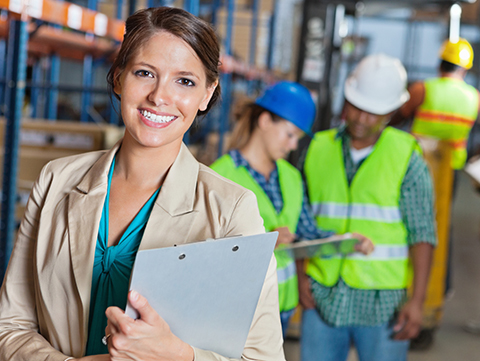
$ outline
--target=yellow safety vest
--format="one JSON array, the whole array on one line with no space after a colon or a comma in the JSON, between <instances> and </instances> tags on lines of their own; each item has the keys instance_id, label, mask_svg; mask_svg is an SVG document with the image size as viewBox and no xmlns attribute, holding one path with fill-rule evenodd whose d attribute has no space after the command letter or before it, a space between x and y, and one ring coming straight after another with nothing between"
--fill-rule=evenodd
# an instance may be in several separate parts
<instances>
[{"instance_id":1,"label":"yellow safety vest","mask_svg":"<svg viewBox=\"0 0 480 361\"><path fill-rule=\"evenodd\" d=\"M466 147L470 131L477 117L479 97L477 90L463 81L446 77L436 78L425 81L425 97L424 101L417 111L414 120L412 127L412 133L416 135L431 137L448 141L452 148L451 165L453 169L462 169L466 161L467 155Z\"/></svg>"},{"instance_id":2,"label":"yellow safety vest","mask_svg":"<svg viewBox=\"0 0 480 361\"><path fill-rule=\"evenodd\" d=\"M260 214L264 221L264 225L267 232L283 226L288 227L291 233L295 233L302 208L303 198L303 189L301 175L299 171L286 161L281 159L276 162L279 175L279 181L284 205L282 210L278 215L274 206L267 195L244 166L236 167L231 155L226 154L211 165L211 168L221 175L233 181L254 192L257 198ZM294 308L298 305L298 288L295 261L286 251L282 251L280 247L275 252L277 263L277 273L279 293L279 303L281 312L290 310Z\"/></svg>"},{"instance_id":3,"label":"yellow safety vest","mask_svg":"<svg viewBox=\"0 0 480 361\"><path fill-rule=\"evenodd\" d=\"M333 230L341 234L347 232L357 232L366 236L372 240L375 246L374 252L367 256L356 253L343 257L337 254L327 258L315 258L308 261L307 273L318 282L329 287L334 286L341 276L350 287L361 289L401 289L407 287L409 281L407 233L399 207L400 190L412 153L418 146L413 136L387 126L375 145L372 152L360 167L349 186L346 176L341 138L336 139L337 129L317 133L309 146L305 163L305 173L310 201L319 227Z\"/></svg>"}]
</instances>

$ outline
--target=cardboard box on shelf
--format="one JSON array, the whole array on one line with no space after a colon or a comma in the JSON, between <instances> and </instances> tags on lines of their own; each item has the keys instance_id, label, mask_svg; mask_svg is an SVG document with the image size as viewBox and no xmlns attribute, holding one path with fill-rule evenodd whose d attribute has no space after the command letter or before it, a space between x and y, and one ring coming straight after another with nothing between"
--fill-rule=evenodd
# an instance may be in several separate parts
<instances>
[{"instance_id":1,"label":"cardboard box on shelf","mask_svg":"<svg viewBox=\"0 0 480 361\"><path fill-rule=\"evenodd\" d=\"M208 166L212 164L216 160L218 156L219 133L213 132L208 134L205 144L201 145L188 145L189 149L198 161ZM227 151L231 135L228 131L224 136L223 148L222 155Z\"/></svg>"},{"instance_id":2,"label":"cardboard box on shelf","mask_svg":"<svg viewBox=\"0 0 480 361\"><path fill-rule=\"evenodd\" d=\"M480 1L477 0L475 3L469 4L463 4L461 5L462 9L462 13L461 18L462 23L466 23L474 25L478 25L479 17L480 19Z\"/></svg>"},{"instance_id":3,"label":"cardboard box on shelf","mask_svg":"<svg viewBox=\"0 0 480 361\"><path fill-rule=\"evenodd\" d=\"M21 124L17 182L19 201L16 212L17 217L21 218L30 191L42 168L51 160L80 153L111 148L123 135L123 128L111 125L100 125L89 123L81 123L75 122L30 120L24 119ZM3 169L5 119L0 117L0 167ZM0 182L3 177L3 170L0 174Z\"/></svg>"},{"instance_id":4,"label":"cardboard box on shelf","mask_svg":"<svg viewBox=\"0 0 480 361\"><path fill-rule=\"evenodd\" d=\"M259 5L260 12L261 11L263 11L271 13L274 11L275 1L273 0L260 0Z\"/></svg>"},{"instance_id":5,"label":"cardboard box on shelf","mask_svg":"<svg viewBox=\"0 0 480 361\"><path fill-rule=\"evenodd\" d=\"M123 128L117 126L106 124L99 125L92 123L85 123L65 121L47 121L32 119L22 119L20 135L20 144L21 148L32 148L45 150L66 151L72 151L77 153L94 150L107 149L114 145L123 135ZM5 120L0 117L0 145L3 145Z\"/></svg>"},{"instance_id":6,"label":"cardboard box on shelf","mask_svg":"<svg viewBox=\"0 0 480 361\"><path fill-rule=\"evenodd\" d=\"M250 58L250 44L252 16L252 10L236 10L234 16L232 47L233 56L245 63L248 63ZM258 21L256 43L256 57L255 64L257 67L264 68L266 64L268 48L269 24L271 13L267 12L259 12ZM218 11L218 23L217 32L221 40L225 38L226 34L227 12L224 7Z\"/></svg>"},{"instance_id":7,"label":"cardboard box on shelf","mask_svg":"<svg viewBox=\"0 0 480 361\"><path fill-rule=\"evenodd\" d=\"M425 21L442 22L448 25L449 19L449 6L444 6L440 7L433 4L427 7L418 9L413 12L412 20L417 21ZM464 24L468 24L477 25L480 17L480 1L477 0L475 3L460 3L462 11L461 18L461 22Z\"/></svg>"}]
</instances>

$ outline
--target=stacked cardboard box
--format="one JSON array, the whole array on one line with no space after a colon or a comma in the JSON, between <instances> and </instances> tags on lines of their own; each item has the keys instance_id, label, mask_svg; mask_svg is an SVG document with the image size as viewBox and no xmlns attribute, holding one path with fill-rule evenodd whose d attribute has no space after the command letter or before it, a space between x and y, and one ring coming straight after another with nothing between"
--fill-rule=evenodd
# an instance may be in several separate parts
<instances>
[{"instance_id":1,"label":"stacked cardboard box","mask_svg":"<svg viewBox=\"0 0 480 361\"><path fill-rule=\"evenodd\" d=\"M239 9L235 11L233 18L234 18L232 44L232 54L236 59L245 63L249 63L250 55L250 40L252 29L252 18L253 14L251 10ZM260 11L257 24L256 49L256 53L255 66L262 68L266 68L266 62L268 50L269 27L270 19L270 12ZM221 8L218 13L218 24L217 33L222 41L225 39L227 26L227 12L225 8Z\"/></svg>"},{"instance_id":2,"label":"stacked cardboard box","mask_svg":"<svg viewBox=\"0 0 480 361\"><path fill-rule=\"evenodd\" d=\"M19 220L23 215L24 208L32 187L44 165L54 159L90 151L105 149L112 147L123 135L123 128L111 125L101 125L86 123L55 121L23 120L21 124L19 158L17 184L19 199L16 214ZM0 165L3 169L5 119L0 118ZM3 177L3 170L0 174L0 182Z\"/></svg>"}]
</instances>

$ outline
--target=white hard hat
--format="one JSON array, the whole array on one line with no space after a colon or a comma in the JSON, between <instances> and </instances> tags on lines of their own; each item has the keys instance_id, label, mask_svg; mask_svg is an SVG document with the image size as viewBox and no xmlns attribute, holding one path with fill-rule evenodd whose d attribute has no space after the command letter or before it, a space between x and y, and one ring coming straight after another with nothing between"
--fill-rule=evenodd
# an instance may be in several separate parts
<instances>
[{"instance_id":1,"label":"white hard hat","mask_svg":"<svg viewBox=\"0 0 480 361\"><path fill-rule=\"evenodd\" d=\"M410 99L410 95L406 89L407 83L407 74L405 69L398 59L382 54L378 54L368 56L361 60L350 76L346 79L344 90L345 97L348 102L360 109L373 114L383 115L391 112L397 109Z\"/></svg>"}]
</instances>

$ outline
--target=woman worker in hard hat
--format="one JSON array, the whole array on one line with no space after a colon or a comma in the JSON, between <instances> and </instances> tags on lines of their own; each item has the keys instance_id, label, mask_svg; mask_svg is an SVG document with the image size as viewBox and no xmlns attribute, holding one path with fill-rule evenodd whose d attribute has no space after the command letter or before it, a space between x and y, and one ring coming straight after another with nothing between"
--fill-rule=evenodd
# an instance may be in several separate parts
<instances>
[{"instance_id":1,"label":"woman worker in hard hat","mask_svg":"<svg viewBox=\"0 0 480 361\"><path fill-rule=\"evenodd\" d=\"M268 88L263 95L247 105L234 129L229 153L217 160L211 167L220 174L251 190L255 193L266 231L279 231L276 254L277 263L277 274L279 285L279 301L283 331L285 335L289 320L298 304L298 291L295 261L289 254L278 250L279 245L293 242L296 238L307 239L325 238L335 233L317 228L306 198L300 172L284 159L291 151L296 149L299 140L305 133L309 134L315 117L315 105L307 88L297 83L282 81ZM357 238L361 241L357 246L357 250L366 254L373 250L373 245L366 237L356 234Z\"/></svg>"}]
</instances>

